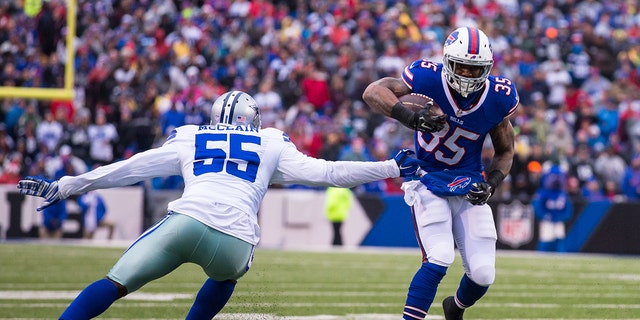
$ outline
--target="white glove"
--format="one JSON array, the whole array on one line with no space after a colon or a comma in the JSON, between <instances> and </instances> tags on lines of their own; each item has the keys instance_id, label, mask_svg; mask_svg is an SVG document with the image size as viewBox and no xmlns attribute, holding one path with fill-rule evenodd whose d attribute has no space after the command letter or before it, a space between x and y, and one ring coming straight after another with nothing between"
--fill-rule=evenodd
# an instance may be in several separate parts
<instances>
[{"instance_id":1,"label":"white glove","mask_svg":"<svg viewBox=\"0 0 640 320\"><path fill-rule=\"evenodd\" d=\"M37 211L41 211L46 208L56 203L62 199L58 187L58 180L53 181L46 179L32 176L28 176L18 182L18 187L20 194L41 197L45 198L45 200L40 207L37 208Z\"/></svg>"}]
</instances>

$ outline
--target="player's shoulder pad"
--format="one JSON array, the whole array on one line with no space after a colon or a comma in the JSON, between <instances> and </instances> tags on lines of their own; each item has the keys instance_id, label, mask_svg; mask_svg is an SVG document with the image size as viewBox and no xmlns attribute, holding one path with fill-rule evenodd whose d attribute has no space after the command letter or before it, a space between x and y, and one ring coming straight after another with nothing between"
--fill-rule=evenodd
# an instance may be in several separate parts
<instances>
[{"instance_id":1,"label":"player's shoulder pad","mask_svg":"<svg viewBox=\"0 0 640 320\"><path fill-rule=\"evenodd\" d=\"M194 125L185 125L180 127L174 128L168 136L164 144L169 144L174 142L180 140L181 137L192 134L196 132L198 128L198 126Z\"/></svg>"},{"instance_id":2,"label":"player's shoulder pad","mask_svg":"<svg viewBox=\"0 0 640 320\"><path fill-rule=\"evenodd\" d=\"M427 72L431 73L436 74L439 69L441 69L441 63L439 63L431 61L424 59L418 59L420 60L415 60L405 68L413 72Z\"/></svg>"},{"instance_id":3,"label":"player's shoulder pad","mask_svg":"<svg viewBox=\"0 0 640 320\"><path fill-rule=\"evenodd\" d=\"M421 83L438 83L440 69L443 68L441 64L424 59L414 61L405 68L402 74L402 79L409 87L413 89L413 84L417 81Z\"/></svg>"},{"instance_id":4,"label":"player's shoulder pad","mask_svg":"<svg viewBox=\"0 0 640 320\"><path fill-rule=\"evenodd\" d=\"M519 95L516 88L515 84L511 79L504 77L498 76L494 76L490 75L488 79L491 86L490 92L493 92L492 97L498 103L494 104L502 107L506 117L514 113L517 108L519 104Z\"/></svg>"},{"instance_id":5,"label":"player's shoulder pad","mask_svg":"<svg viewBox=\"0 0 640 320\"><path fill-rule=\"evenodd\" d=\"M286 133L281 130L275 128L269 127L271 128L264 128L260 130L265 137L271 138L284 141L285 142L291 143L291 141L287 133Z\"/></svg>"}]
</instances>

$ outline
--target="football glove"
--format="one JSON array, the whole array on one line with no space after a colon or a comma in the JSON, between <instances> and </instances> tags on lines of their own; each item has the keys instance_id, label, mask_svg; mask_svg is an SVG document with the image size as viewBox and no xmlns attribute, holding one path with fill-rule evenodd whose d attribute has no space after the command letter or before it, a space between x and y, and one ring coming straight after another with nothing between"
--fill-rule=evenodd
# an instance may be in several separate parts
<instances>
[{"instance_id":1,"label":"football glove","mask_svg":"<svg viewBox=\"0 0 640 320\"><path fill-rule=\"evenodd\" d=\"M32 176L28 176L18 182L18 187L20 194L41 197L46 199L36 211L40 211L56 203L62 199L58 187L58 180L53 181L46 179Z\"/></svg>"},{"instance_id":2,"label":"football glove","mask_svg":"<svg viewBox=\"0 0 640 320\"><path fill-rule=\"evenodd\" d=\"M423 132L437 132L443 129L446 123L446 115L439 115L437 116L430 114L429 110L430 109L426 108L421 110L416 113L415 122L415 130Z\"/></svg>"},{"instance_id":3,"label":"football glove","mask_svg":"<svg viewBox=\"0 0 640 320\"><path fill-rule=\"evenodd\" d=\"M401 150L394 156L394 160L395 160L400 170L400 177L407 177L414 176L420 168L419 164L420 162L414 156L415 152L407 148Z\"/></svg>"},{"instance_id":4,"label":"football glove","mask_svg":"<svg viewBox=\"0 0 640 320\"><path fill-rule=\"evenodd\" d=\"M486 182L476 183L472 184L470 191L466 194L466 198L471 204L476 205L482 205L486 204L489 198L493 195L495 188L490 184Z\"/></svg>"}]
</instances>

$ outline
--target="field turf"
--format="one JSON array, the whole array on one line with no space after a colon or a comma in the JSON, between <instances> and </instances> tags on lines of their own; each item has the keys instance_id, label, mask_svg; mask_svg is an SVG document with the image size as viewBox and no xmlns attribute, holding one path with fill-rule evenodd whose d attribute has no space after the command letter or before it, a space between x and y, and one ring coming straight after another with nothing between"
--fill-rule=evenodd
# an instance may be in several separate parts
<instances>
[{"instance_id":1,"label":"field turf","mask_svg":"<svg viewBox=\"0 0 640 320\"><path fill-rule=\"evenodd\" d=\"M332 320L336 319L379 320L400 319L408 284L420 262L418 249L372 249L287 251L258 248L250 271L239 282L233 296L218 319L300 319ZM601 319L615 319L640 320L640 256L585 255L500 251L497 263L497 280L483 299L465 313L465 319ZM105 275L123 251L124 247L78 245L74 243L43 244L36 242L0 242L0 319L55 319L83 287ZM198 266L187 264L165 277L155 281L114 304L100 319L184 319L195 295L205 278ZM458 255L456 261L445 277L427 319L443 319L440 303L445 296L453 294L462 271Z\"/></svg>"}]
</instances>

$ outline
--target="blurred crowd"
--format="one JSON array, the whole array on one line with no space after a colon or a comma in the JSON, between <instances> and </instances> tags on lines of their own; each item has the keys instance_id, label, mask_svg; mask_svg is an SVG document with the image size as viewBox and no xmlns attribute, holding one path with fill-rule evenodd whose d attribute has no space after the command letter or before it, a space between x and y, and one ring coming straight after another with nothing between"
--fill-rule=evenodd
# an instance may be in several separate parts
<instances>
[{"instance_id":1,"label":"blurred crowd","mask_svg":"<svg viewBox=\"0 0 640 320\"><path fill-rule=\"evenodd\" d=\"M501 188L501 197L529 199L535 192L542 174L556 164L566 172L565 188L573 196L593 200L640 199L640 14L637 1L555 0L419 0L395 1L336 0L281 1L215 0L172 1L166 0L78 0L74 61L65 61L66 13L65 0L19 2L0 0L0 79L2 86L61 88L64 84L64 64L74 63L74 101L53 101L5 98L0 101L0 183L14 183L23 175L42 175L52 178L81 173L161 144L174 126L208 123L211 103L222 93L233 88L253 94L261 108L263 124L285 130L299 149L309 155L330 160L373 160L390 158L400 148L413 147L412 133L395 122L371 111L360 98L365 87L371 82L384 76L399 76L406 64L422 58L440 62L444 37L457 26L478 26L491 38L495 62L492 73L513 79L519 91L521 106L512 121L517 131L516 156L511 174ZM362 186L362 192L399 193L401 180L395 179ZM180 178L154 179L153 189L181 188ZM491 158L491 148L486 148L485 162Z\"/></svg>"}]
</instances>

